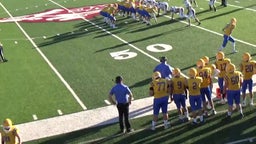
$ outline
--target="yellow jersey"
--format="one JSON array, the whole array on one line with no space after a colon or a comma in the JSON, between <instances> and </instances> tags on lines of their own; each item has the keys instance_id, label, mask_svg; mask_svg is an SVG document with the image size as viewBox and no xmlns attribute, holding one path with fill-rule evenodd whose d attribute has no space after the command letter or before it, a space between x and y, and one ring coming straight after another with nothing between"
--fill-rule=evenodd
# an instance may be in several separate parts
<instances>
[{"instance_id":1,"label":"yellow jersey","mask_svg":"<svg viewBox=\"0 0 256 144\"><path fill-rule=\"evenodd\" d=\"M198 73L197 77L198 76L200 77L204 80L203 81L201 85L201 88L205 88L211 85L212 80L211 77L212 72L210 68L206 67L201 68L203 69L197 69Z\"/></svg>"},{"instance_id":2,"label":"yellow jersey","mask_svg":"<svg viewBox=\"0 0 256 144\"><path fill-rule=\"evenodd\" d=\"M216 67L220 72L218 75L219 78L223 78L226 72L226 67L230 62L230 60L226 58L222 60L217 60L215 63Z\"/></svg>"},{"instance_id":3,"label":"yellow jersey","mask_svg":"<svg viewBox=\"0 0 256 144\"><path fill-rule=\"evenodd\" d=\"M251 61L245 62L243 61L240 66L241 66L241 71L243 75L243 79L246 80L247 80L251 79L254 73L255 65L256 67L256 62L253 60L249 60Z\"/></svg>"},{"instance_id":4,"label":"yellow jersey","mask_svg":"<svg viewBox=\"0 0 256 144\"><path fill-rule=\"evenodd\" d=\"M166 79L162 78L158 78L160 79L154 80L152 81L150 85L150 88L153 88L154 96L154 98L160 98L165 96L169 96L170 92L170 81Z\"/></svg>"},{"instance_id":5,"label":"yellow jersey","mask_svg":"<svg viewBox=\"0 0 256 144\"><path fill-rule=\"evenodd\" d=\"M224 34L230 36L233 30L236 26L235 24L228 24L224 29Z\"/></svg>"},{"instance_id":6,"label":"yellow jersey","mask_svg":"<svg viewBox=\"0 0 256 144\"><path fill-rule=\"evenodd\" d=\"M18 129L14 126L12 126L9 131L9 132L6 133L5 131L1 130L0 131L2 137L2 141L6 142L4 143L7 144L18 144L18 142L16 140L16 134L18 133Z\"/></svg>"},{"instance_id":7,"label":"yellow jersey","mask_svg":"<svg viewBox=\"0 0 256 144\"><path fill-rule=\"evenodd\" d=\"M234 73L227 73L225 77L225 83L227 87L228 90L240 90L241 85L242 81L242 76L241 72L237 71L232 72Z\"/></svg>"},{"instance_id":8,"label":"yellow jersey","mask_svg":"<svg viewBox=\"0 0 256 144\"><path fill-rule=\"evenodd\" d=\"M201 84L203 81L201 77L197 77L193 78L189 78L187 81L187 85L190 97L192 94L192 96L196 96L201 95L200 88L201 88Z\"/></svg>"},{"instance_id":9,"label":"yellow jersey","mask_svg":"<svg viewBox=\"0 0 256 144\"><path fill-rule=\"evenodd\" d=\"M171 80L172 95L173 94L185 94L186 88L186 84L185 86L186 82L186 78L184 77L173 77Z\"/></svg>"}]
</instances>

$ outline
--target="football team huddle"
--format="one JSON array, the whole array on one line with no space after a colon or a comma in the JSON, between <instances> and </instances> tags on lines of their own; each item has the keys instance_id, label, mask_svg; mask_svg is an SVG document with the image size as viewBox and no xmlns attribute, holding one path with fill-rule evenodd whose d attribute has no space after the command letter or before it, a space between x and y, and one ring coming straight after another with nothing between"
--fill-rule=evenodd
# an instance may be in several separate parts
<instances>
[{"instance_id":1,"label":"football team huddle","mask_svg":"<svg viewBox=\"0 0 256 144\"><path fill-rule=\"evenodd\" d=\"M182 122L190 121L194 125L205 122L205 118L210 115L214 115L217 113L215 109L213 99L212 101L213 83L213 78L218 78L218 88L220 95L220 104L226 104L227 102L228 107L227 114L225 119L231 119L231 116L234 110L237 110L240 114L240 118L244 118L242 107L246 107L247 103L246 96L246 90L248 90L250 99L249 101L249 105L253 106L253 95L252 91L253 85L253 81L252 77L256 72L256 61L252 59L250 53L247 52L243 54L241 63L240 64L240 70L236 69L236 67L231 61L231 59L225 57L225 54L220 50L216 55L216 61L212 64L209 63L209 57L205 56L199 59L196 63L196 68L190 68L188 71L188 76L183 75L178 67L172 70L172 77L163 77L160 71L154 71L152 77L152 81L150 85L149 95L154 96L154 102L153 107L154 115L151 129L155 131L155 128L160 108L162 110L164 122L164 128L167 128L171 125L168 121L168 114L167 109L169 100L175 102L179 116L179 120ZM188 98L191 110L190 115L187 107L186 102ZM242 102L240 102L240 92L242 92ZM237 106L233 106L234 103Z\"/></svg>"},{"instance_id":2,"label":"football team huddle","mask_svg":"<svg viewBox=\"0 0 256 144\"><path fill-rule=\"evenodd\" d=\"M181 19L187 19L189 24L188 24L190 27L191 23L191 19L193 19L200 25L201 23L197 17L196 16L196 12L192 5L194 2L195 7L198 7L197 2L194 0L184 0L184 7L178 6L169 6L169 2L150 0L122 0L122 1L112 4L108 4L105 8L100 11L100 15L104 17L104 22L110 25L110 27L115 28L116 28L116 24L115 26L116 20L116 14L118 14L124 16L129 16L133 19L148 24L146 25L151 25L151 24L150 20L153 18L156 24L157 22L157 15L158 17L161 11L165 14L170 14L173 20L174 18L174 14L178 14ZM216 11L215 2L215 0L210 0L209 4L210 10L214 9L214 11Z\"/></svg>"}]
</instances>

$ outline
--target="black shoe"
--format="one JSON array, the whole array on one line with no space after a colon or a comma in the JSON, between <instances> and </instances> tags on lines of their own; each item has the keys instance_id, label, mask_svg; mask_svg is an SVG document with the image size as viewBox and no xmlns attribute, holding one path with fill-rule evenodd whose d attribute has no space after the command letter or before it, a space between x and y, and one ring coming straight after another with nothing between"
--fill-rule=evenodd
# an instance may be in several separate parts
<instances>
[{"instance_id":1,"label":"black shoe","mask_svg":"<svg viewBox=\"0 0 256 144\"><path fill-rule=\"evenodd\" d=\"M231 115L226 115L226 119L225 117L226 120L231 120Z\"/></svg>"},{"instance_id":2,"label":"black shoe","mask_svg":"<svg viewBox=\"0 0 256 144\"><path fill-rule=\"evenodd\" d=\"M243 120L244 116L241 112L240 117L241 120L242 118Z\"/></svg>"},{"instance_id":3,"label":"black shoe","mask_svg":"<svg viewBox=\"0 0 256 144\"><path fill-rule=\"evenodd\" d=\"M5 59L4 58L3 62L7 62L9 60Z\"/></svg>"}]
</instances>

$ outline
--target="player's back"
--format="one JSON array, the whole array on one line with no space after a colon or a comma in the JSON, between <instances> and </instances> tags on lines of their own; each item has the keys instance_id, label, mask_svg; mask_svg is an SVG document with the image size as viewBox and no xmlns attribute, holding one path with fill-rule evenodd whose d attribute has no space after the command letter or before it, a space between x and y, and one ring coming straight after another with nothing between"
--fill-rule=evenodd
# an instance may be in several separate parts
<instances>
[{"instance_id":1,"label":"player's back","mask_svg":"<svg viewBox=\"0 0 256 144\"><path fill-rule=\"evenodd\" d=\"M241 72L237 71L232 72L234 73L227 73L225 77L225 78L228 83L228 90L240 90L241 85L240 81L241 82L242 75Z\"/></svg>"},{"instance_id":2,"label":"player's back","mask_svg":"<svg viewBox=\"0 0 256 144\"><path fill-rule=\"evenodd\" d=\"M187 80L187 84L189 92L189 95L196 96L201 95L201 94L200 90L202 81L203 81L201 77L196 77L194 78L190 78Z\"/></svg>"},{"instance_id":3,"label":"player's back","mask_svg":"<svg viewBox=\"0 0 256 144\"><path fill-rule=\"evenodd\" d=\"M182 77L173 77L171 80L173 90L173 94L184 94L185 92L185 86L186 78Z\"/></svg>"},{"instance_id":4,"label":"player's back","mask_svg":"<svg viewBox=\"0 0 256 144\"><path fill-rule=\"evenodd\" d=\"M153 88L154 93L154 97L156 98L160 98L166 96L170 95L169 94L169 86L170 82L166 79L162 78L158 78L160 79L153 80L151 84Z\"/></svg>"},{"instance_id":5,"label":"player's back","mask_svg":"<svg viewBox=\"0 0 256 144\"><path fill-rule=\"evenodd\" d=\"M247 62L242 62L241 64L243 68L242 69L243 78L246 80L251 79L254 73L254 69L255 69L256 62L252 60L251 60Z\"/></svg>"}]
</instances>

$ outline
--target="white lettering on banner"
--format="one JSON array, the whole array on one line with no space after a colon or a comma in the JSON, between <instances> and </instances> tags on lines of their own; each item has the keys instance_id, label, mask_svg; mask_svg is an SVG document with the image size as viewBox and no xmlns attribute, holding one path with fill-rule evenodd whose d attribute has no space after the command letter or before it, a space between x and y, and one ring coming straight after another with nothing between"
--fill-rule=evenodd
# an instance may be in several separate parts
<instances>
[{"instance_id":1,"label":"white lettering on banner","mask_svg":"<svg viewBox=\"0 0 256 144\"><path fill-rule=\"evenodd\" d=\"M94 6L89 6L77 8L70 8L69 10L63 9L54 9L41 12L34 14L27 15L23 16L19 16L11 18L0 18L0 22L16 22L14 21L21 22L27 22L31 23L46 22L65 22L70 21L81 20L81 18L90 19L95 18L93 17L98 16L100 11L104 8L105 8L105 5L96 5Z\"/></svg>"}]
</instances>

